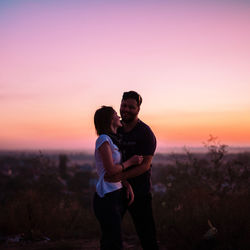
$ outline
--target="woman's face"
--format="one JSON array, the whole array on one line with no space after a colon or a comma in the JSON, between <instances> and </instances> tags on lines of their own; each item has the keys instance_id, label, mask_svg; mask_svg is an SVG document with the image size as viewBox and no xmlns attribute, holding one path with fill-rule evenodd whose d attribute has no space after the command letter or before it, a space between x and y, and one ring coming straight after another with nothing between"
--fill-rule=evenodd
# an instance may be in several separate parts
<instances>
[{"instance_id":1,"label":"woman's face","mask_svg":"<svg viewBox=\"0 0 250 250\"><path fill-rule=\"evenodd\" d=\"M122 126L120 119L120 118L117 114L117 113L116 111L113 115L113 117L111 123L111 127L117 128Z\"/></svg>"}]
</instances>

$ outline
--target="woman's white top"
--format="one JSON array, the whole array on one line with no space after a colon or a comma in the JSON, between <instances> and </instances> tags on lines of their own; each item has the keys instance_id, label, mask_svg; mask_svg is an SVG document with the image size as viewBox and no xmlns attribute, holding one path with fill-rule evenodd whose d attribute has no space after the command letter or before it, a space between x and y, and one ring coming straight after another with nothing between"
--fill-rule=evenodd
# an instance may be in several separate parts
<instances>
[{"instance_id":1,"label":"woman's white top","mask_svg":"<svg viewBox=\"0 0 250 250\"><path fill-rule=\"evenodd\" d=\"M106 172L103 163L100 153L98 149L104 142L108 142L110 146L112 154L112 156L114 164L119 164L121 161L121 154L119 151L118 147L114 144L109 136L105 134L101 134L97 139L96 141L95 150L95 159L97 171L97 173L99 177L96 187L96 191L97 193L100 197L104 197L105 194L119 189L123 187L122 186L121 182L108 182L104 180L104 176Z\"/></svg>"}]
</instances>

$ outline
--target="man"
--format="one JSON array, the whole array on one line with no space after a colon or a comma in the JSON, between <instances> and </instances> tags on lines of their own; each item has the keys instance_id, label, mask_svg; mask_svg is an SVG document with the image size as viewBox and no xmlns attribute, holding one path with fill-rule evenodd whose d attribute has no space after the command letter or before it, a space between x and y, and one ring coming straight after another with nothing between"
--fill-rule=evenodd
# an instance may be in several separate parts
<instances>
[{"instance_id":1,"label":"man","mask_svg":"<svg viewBox=\"0 0 250 250\"><path fill-rule=\"evenodd\" d=\"M134 194L134 202L128 208L134 223L138 235L142 246L144 250L157 250L158 248L156 238L156 233L154 220L152 210L151 180L151 163L156 147L156 139L150 127L143 122L137 117L140 110L140 106L142 102L141 96L136 91L130 91L128 92L124 92L121 103L120 111L123 127L118 130L118 134L121 139L120 148L122 152L123 162L135 154L143 156L143 161L140 165L134 166L121 174L113 177L108 177L108 181L114 181L118 179L127 179L133 188Z\"/></svg>"}]
</instances>

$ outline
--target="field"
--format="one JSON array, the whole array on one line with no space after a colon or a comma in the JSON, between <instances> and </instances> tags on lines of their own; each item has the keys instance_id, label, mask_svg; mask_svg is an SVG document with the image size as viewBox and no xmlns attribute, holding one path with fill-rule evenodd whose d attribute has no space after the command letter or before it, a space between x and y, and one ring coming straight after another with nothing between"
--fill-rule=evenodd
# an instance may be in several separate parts
<instances>
[{"instance_id":1,"label":"field","mask_svg":"<svg viewBox=\"0 0 250 250\"><path fill-rule=\"evenodd\" d=\"M191 153L187 150L181 154L157 154L154 159L152 170L152 187L154 212L157 228L157 235L161 249L178 250L201 249L250 250L250 153L244 152L235 154L227 153L228 146L207 142L205 153ZM100 236L99 227L92 210L92 200L97 176L95 170L93 155L60 153L44 154L42 152L26 153L1 152L0 159L0 249L98 249L98 240ZM126 215L124 219L123 228L125 244L125 249L139 249L139 243L130 216Z\"/></svg>"}]
</instances>

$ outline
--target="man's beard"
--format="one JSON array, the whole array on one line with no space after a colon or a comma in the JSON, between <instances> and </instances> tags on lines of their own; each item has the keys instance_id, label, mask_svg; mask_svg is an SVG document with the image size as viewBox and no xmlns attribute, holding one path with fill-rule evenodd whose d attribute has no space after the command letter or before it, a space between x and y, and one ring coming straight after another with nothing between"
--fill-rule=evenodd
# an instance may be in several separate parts
<instances>
[{"instance_id":1,"label":"man's beard","mask_svg":"<svg viewBox=\"0 0 250 250\"><path fill-rule=\"evenodd\" d=\"M126 123L130 123L130 122L134 121L137 116L137 114L135 114L127 113L130 115L125 115L121 114L122 122Z\"/></svg>"}]
</instances>

